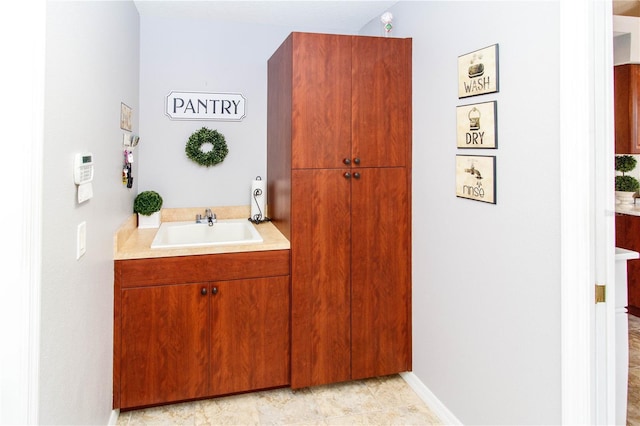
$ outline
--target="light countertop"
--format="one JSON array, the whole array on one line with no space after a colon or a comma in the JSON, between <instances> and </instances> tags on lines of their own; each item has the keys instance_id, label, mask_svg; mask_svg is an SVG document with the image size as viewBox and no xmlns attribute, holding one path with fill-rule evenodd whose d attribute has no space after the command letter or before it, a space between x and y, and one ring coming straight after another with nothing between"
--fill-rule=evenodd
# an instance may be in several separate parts
<instances>
[{"instance_id":1,"label":"light countertop","mask_svg":"<svg viewBox=\"0 0 640 426\"><path fill-rule=\"evenodd\" d=\"M616 247L615 250L615 257L616 261L628 260L635 259L639 259L640 255L639 253L634 251L622 248Z\"/></svg>"},{"instance_id":2,"label":"light countertop","mask_svg":"<svg viewBox=\"0 0 640 426\"><path fill-rule=\"evenodd\" d=\"M199 247L172 248L162 249L151 249L151 244L158 230L157 228L137 229L137 216L133 213L119 228L114 237L114 260L182 256L256 251L279 250L287 250L291 247L289 242L272 223L266 222L254 225L263 239L263 243ZM204 214L205 207L199 208L161 209L161 221L166 222L195 220L196 214ZM241 206L239 207L222 207L212 208L218 219L248 218L250 214L250 206Z\"/></svg>"},{"instance_id":3,"label":"light countertop","mask_svg":"<svg viewBox=\"0 0 640 426\"><path fill-rule=\"evenodd\" d=\"M625 214L629 215L640 216L640 201L636 201L636 204L616 204L615 208L615 212L621 214Z\"/></svg>"}]
</instances>

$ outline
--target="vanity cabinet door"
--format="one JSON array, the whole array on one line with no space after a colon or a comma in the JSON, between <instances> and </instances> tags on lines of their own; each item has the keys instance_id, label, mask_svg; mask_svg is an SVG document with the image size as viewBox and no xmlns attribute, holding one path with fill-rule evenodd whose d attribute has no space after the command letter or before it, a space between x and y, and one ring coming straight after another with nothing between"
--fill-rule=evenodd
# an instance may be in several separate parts
<instances>
[{"instance_id":1,"label":"vanity cabinet door","mask_svg":"<svg viewBox=\"0 0 640 426\"><path fill-rule=\"evenodd\" d=\"M289 276L217 282L210 284L211 335L210 373L210 395L216 395L288 385L289 378Z\"/></svg>"},{"instance_id":2,"label":"vanity cabinet door","mask_svg":"<svg viewBox=\"0 0 640 426\"><path fill-rule=\"evenodd\" d=\"M206 396L208 391L209 315L207 291L208 284L165 285L123 289L121 293L120 374L121 408L141 406L162 403Z\"/></svg>"},{"instance_id":3,"label":"vanity cabinet door","mask_svg":"<svg viewBox=\"0 0 640 426\"><path fill-rule=\"evenodd\" d=\"M620 214L616 214L615 220L616 226L616 246L635 251L640 251L640 217L632 215ZM640 259L632 259L627 262L628 312L636 316L640 316Z\"/></svg>"}]
</instances>

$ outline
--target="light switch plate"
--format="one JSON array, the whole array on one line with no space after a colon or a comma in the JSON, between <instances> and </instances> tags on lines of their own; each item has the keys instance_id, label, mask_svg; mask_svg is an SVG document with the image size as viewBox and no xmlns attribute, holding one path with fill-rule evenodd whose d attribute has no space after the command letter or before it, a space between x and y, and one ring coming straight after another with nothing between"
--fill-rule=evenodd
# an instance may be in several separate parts
<instances>
[{"instance_id":1,"label":"light switch plate","mask_svg":"<svg viewBox=\"0 0 640 426\"><path fill-rule=\"evenodd\" d=\"M83 222L78 225L77 230L77 250L76 259L80 259L80 257L84 255L86 251L86 222Z\"/></svg>"}]
</instances>

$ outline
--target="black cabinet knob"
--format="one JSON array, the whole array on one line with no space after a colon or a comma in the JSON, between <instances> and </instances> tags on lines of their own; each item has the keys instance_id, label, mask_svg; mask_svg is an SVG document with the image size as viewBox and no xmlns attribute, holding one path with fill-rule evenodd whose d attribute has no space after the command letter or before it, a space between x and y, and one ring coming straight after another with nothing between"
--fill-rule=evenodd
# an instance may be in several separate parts
<instances>
[{"instance_id":1,"label":"black cabinet knob","mask_svg":"<svg viewBox=\"0 0 640 426\"><path fill-rule=\"evenodd\" d=\"M351 178L351 173L347 172L345 172L344 175L344 177L348 179Z\"/></svg>"},{"instance_id":2,"label":"black cabinet knob","mask_svg":"<svg viewBox=\"0 0 640 426\"><path fill-rule=\"evenodd\" d=\"M349 158L345 158L344 157L343 162L345 165L349 165L351 164L351 160Z\"/></svg>"},{"instance_id":3,"label":"black cabinet knob","mask_svg":"<svg viewBox=\"0 0 640 426\"><path fill-rule=\"evenodd\" d=\"M359 165L360 163L360 159L359 157L355 157L354 160L353 160L356 165Z\"/></svg>"},{"instance_id":4,"label":"black cabinet knob","mask_svg":"<svg viewBox=\"0 0 640 426\"><path fill-rule=\"evenodd\" d=\"M201 295L203 295L203 296L207 294L207 289L203 287L201 290Z\"/></svg>"},{"instance_id":5,"label":"black cabinet knob","mask_svg":"<svg viewBox=\"0 0 640 426\"><path fill-rule=\"evenodd\" d=\"M217 287L213 287L211 290L212 295L216 295L218 293L218 289Z\"/></svg>"},{"instance_id":6,"label":"black cabinet knob","mask_svg":"<svg viewBox=\"0 0 640 426\"><path fill-rule=\"evenodd\" d=\"M360 176L359 172L355 172L353 175L353 176L355 179L359 179L360 177Z\"/></svg>"}]
</instances>

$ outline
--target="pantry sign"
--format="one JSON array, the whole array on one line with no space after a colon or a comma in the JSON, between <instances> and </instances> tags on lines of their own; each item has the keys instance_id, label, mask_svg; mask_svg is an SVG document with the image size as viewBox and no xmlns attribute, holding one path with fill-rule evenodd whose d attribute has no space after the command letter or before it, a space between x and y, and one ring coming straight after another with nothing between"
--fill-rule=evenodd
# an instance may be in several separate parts
<instances>
[{"instance_id":1,"label":"pantry sign","mask_svg":"<svg viewBox=\"0 0 640 426\"><path fill-rule=\"evenodd\" d=\"M165 113L171 120L204 120L227 121L240 121L246 116L246 100L242 94L234 93L182 92L172 91L166 96L166 108Z\"/></svg>"}]
</instances>

